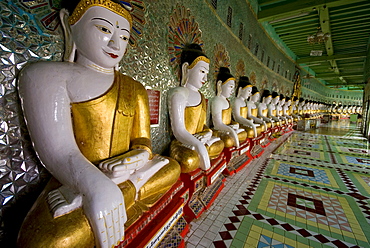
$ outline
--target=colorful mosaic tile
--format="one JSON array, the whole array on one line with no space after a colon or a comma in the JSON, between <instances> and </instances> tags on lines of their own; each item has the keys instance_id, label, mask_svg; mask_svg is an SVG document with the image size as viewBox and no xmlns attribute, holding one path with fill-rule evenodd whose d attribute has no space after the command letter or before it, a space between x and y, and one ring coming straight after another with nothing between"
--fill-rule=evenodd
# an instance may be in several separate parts
<instances>
[{"instance_id":1,"label":"colorful mosaic tile","mask_svg":"<svg viewBox=\"0 0 370 248\"><path fill-rule=\"evenodd\" d=\"M331 148L335 151L342 153L347 153L360 156L370 156L370 150L368 149L355 148L341 147L335 146Z\"/></svg>"},{"instance_id":2,"label":"colorful mosaic tile","mask_svg":"<svg viewBox=\"0 0 370 248\"><path fill-rule=\"evenodd\" d=\"M288 144L287 145L287 146L294 147L302 147L310 149L317 149L324 150L325 148L322 144L318 143L309 143L305 141L306 142L302 142L296 141L297 142L292 142Z\"/></svg>"},{"instance_id":3,"label":"colorful mosaic tile","mask_svg":"<svg viewBox=\"0 0 370 248\"><path fill-rule=\"evenodd\" d=\"M334 154L336 159L337 159L338 163L347 164L353 165L370 167L370 157L364 158L366 157L361 157L350 155Z\"/></svg>"},{"instance_id":4,"label":"colorful mosaic tile","mask_svg":"<svg viewBox=\"0 0 370 248\"><path fill-rule=\"evenodd\" d=\"M358 238L365 242L368 242L359 223L356 219L354 212L352 211L353 207L345 196L339 196L285 184L269 181L263 190L263 194L259 194L257 189L256 195L261 195L261 197L255 197L251 202L252 210L266 214L268 216L283 220L289 219L295 221L297 226L306 227L309 231L311 226L319 229L328 230L339 235L353 236L351 234L358 231ZM254 201L260 201L254 210ZM265 183L261 181L261 186Z\"/></svg>"},{"instance_id":5,"label":"colorful mosaic tile","mask_svg":"<svg viewBox=\"0 0 370 248\"><path fill-rule=\"evenodd\" d=\"M332 187L337 188L339 187L336 179L340 179L335 171L335 170L324 168L312 166L305 165L296 163L291 163L274 160L271 160L270 164L270 168L266 173L274 176L278 176L294 180L298 180L304 182L314 183L319 185L323 185ZM344 189L344 185L342 188Z\"/></svg>"},{"instance_id":6,"label":"colorful mosaic tile","mask_svg":"<svg viewBox=\"0 0 370 248\"><path fill-rule=\"evenodd\" d=\"M276 153L293 156L310 158L312 159L313 158L319 160L327 161L330 162L330 158L327 152L314 151L306 150L308 149L302 150L304 149L288 148L284 147L279 149L274 153Z\"/></svg>"}]
</instances>

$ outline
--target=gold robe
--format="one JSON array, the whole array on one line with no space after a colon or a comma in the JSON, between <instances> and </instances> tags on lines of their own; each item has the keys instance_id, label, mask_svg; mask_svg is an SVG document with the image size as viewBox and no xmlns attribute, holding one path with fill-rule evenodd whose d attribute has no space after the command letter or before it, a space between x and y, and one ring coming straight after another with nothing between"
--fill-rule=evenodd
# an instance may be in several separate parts
<instances>
[{"instance_id":1,"label":"gold robe","mask_svg":"<svg viewBox=\"0 0 370 248\"><path fill-rule=\"evenodd\" d=\"M206 101L203 95L201 93L201 101L199 105L188 107L185 108L184 114L185 128L190 134L205 133L210 130L206 125L206 112L207 108ZM170 156L176 160L180 164L182 173L187 173L199 168L200 160L197 152L193 150L182 145L182 143L177 140L172 140L170 147ZM224 147L224 142L221 140L215 142L210 146L206 145L206 146L210 159L216 158L222 151Z\"/></svg>"},{"instance_id":2,"label":"gold robe","mask_svg":"<svg viewBox=\"0 0 370 248\"><path fill-rule=\"evenodd\" d=\"M231 147L236 145L234 140L231 135L227 134L221 132L216 130L214 133L215 133L215 135L221 138L225 145L225 147ZM232 121L232 110L230 106L230 104L228 109L223 109L222 112L222 120L223 124L228 125L230 125L235 123L237 123ZM244 142L246 139L248 135L249 134L245 131L243 131L237 134L238 136L239 143Z\"/></svg>"}]
</instances>

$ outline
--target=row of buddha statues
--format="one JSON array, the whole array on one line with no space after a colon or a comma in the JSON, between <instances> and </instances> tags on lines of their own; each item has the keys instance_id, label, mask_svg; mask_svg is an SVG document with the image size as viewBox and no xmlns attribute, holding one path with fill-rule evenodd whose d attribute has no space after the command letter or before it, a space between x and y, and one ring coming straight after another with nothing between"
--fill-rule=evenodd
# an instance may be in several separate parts
<instances>
[{"instance_id":1,"label":"row of buddha statues","mask_svg":"<svg viewBox=\"0 0 370 248\"><path fill-rule=\"evenodd\" d=\"M228 149L235 155L235 149L239 149L238 155L247 154L252 145L262 144L258 139L264 138L268 141L273 132L291 131L293 123L303 118L319 117L318 105L295 97L291 98L266 90L260 93L245 75L236 79L227 67L220 67L216 82L216 94L211 100L210 109L212 121L207 120L207 101L199 90L207 80L210 60L198 44L188 44L182 50L180 63L181 75L179 86L168 91L168 108L173 138L167 156L152 153L148 97L145 88L138 82L116 70L125 53L132 26L132 18L126 6L115 0L81 0L77 1L63 1L60 16L66 39L66 53L64 62L39 62L28 65L21 71L19 78L19 94L27 126L35 151L42 164L51 173L52 178L28 214L21 229L18 240L19 247L107 247L122 246L139 235L141 240L147 239L147 233L156 229L148 224L159 215L169 212L181 201L186 202L185 198L177 199L178 194L197 195L199 183L209 187L217 181L221 186L224 179L218 178L225 168L224 151ZM129 230L130 236L125 232L135 224L138 231ZM235 90L235 100L229 100ZM210 121L213 127L206 126ZM139 223L140 217L146 220ZM241 146L249 149L240 150Z\"/></svg>"}]
</instances>

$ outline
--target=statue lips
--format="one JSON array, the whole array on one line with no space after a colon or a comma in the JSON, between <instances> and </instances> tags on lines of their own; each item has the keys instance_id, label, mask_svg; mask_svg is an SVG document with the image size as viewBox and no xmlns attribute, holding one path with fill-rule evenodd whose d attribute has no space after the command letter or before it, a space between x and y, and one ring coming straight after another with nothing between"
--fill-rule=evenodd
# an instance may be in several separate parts
<instances>
[{"instance_id":1,"label":"statue lips","mask_svg":"<svg viewBox=\"0 0 370 248\"><path fill-rule=\"evenodd\" d=\"M118 55L111 53L107 53L109 52L103 51L111 57L114 58L114 59L118 57Z\"/></svg>"}]
</instances>

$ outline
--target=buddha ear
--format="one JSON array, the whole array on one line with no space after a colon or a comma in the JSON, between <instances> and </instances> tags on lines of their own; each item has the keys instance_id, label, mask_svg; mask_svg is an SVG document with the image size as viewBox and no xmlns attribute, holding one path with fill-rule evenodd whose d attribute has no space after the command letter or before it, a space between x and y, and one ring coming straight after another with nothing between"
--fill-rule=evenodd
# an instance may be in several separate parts
<instances>
[{"instance_id":1,"label":"buddha ear","mask_svg":"<svg viewBox=\"0 0 370 248\"><path fill-rule=\"evenodd\" d=\"M218 80L216 84L217 88L217 96L221 96L222 90L222 82L220 79L219 82Z\"/></svg>"},{"instance_id":2,"label":"buddha ear","mask_svg":"<svg viewBox=\"0 0 370 248\"><path fill-rule=\"evenodd\" d=\"M188 78L188 74L189 68L188 70L189 64L190 63L186 62L182 64L181 68L181 72L182 74L181 79L180 86L185 86L187 84Z\"/></svg>"},{"instance_id":3,"label":"buddha ear","mask_svg":"<svg viewBox=\"0 0 370 248\"><path fill-rule=\"evenodd\" d=\"M59 14L64 33L65 39L65 49L64 56L63 60L69 62L74 62L74 60L76 48L74 43L72 37L71 27L68 22L69 12L65 9L61 9Z\"/></svg>"}]
</instances>

